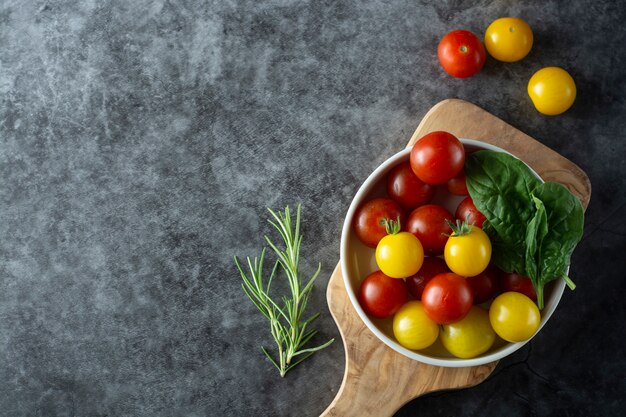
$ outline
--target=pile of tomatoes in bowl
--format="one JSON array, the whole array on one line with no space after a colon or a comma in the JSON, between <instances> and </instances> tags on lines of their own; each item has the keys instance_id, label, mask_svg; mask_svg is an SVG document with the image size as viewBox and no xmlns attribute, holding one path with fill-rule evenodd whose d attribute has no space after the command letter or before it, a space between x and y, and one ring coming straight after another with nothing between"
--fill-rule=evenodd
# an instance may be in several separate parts
<instances>
[{"instance_id":1,"label":"pile of tomatoes in bowl","mask_svg":"<svg viewBox=\"0 0 626 417\"><path fill-rule=\"evenodd\" d=\"M484 149L505 152L500 148L481 142L457 138L448 132L433 132L418 140L413 147L397 154L384 163L371 175L358 192L348 213L342 238L342 267L348 293L359 314L379 338L396 350L408 356L431 364L447 366L470 366L495 360L517 349L533 336L553 311L560 296L559 289L549 288L548 297L554 298L544 311L543 319L535 303L536 297L532 282L526 277L501 271L490 263L492 249L489 237L481 228L486 218L476 208L468 194L463 167L466 153Z\"/></svg>"}]
</instances>

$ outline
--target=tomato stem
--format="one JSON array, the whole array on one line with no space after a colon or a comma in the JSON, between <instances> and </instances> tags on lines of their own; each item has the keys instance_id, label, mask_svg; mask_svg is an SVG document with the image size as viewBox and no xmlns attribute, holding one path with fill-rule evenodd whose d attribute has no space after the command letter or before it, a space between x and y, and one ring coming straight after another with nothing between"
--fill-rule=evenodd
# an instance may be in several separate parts
<instances>
[{"instance_id":1,"label":"tomato stem","mask_svg":"<svg viewBox=\"0 0 626 417\"><path fill-rule=\"evenodd\" d=\"M394 235L401 231L401 226L400 217L398 216L396 220L392 220L385 218L382 222L386 229L388 235Z\"/></svg>"},{"instance_id":2,"label":"tomato stem","mask_svg":"<svg viewBox=\"0 0 626 417\"><path fill-rule=\"evenodd\" d=\"M457 219L455 224L451 220L446 220L446 221L452 230L454 236L461 236L470 234L474 223L469 224L469 213L464 221Z\"/></svg>"}]
</instances>

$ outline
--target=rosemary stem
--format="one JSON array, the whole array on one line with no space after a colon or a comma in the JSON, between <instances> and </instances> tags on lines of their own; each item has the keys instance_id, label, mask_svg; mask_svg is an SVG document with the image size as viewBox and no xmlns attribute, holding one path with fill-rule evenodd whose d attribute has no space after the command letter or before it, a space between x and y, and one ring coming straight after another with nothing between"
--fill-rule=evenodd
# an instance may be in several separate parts
<instances>
[{"instance_id":1,"label":"rosemary stem","mask_svg":"<svg viewBox=\"0 0 626 417\"><path fill-rule=\"evenodd\" d=\"M235 263L244 281L244 292L270 322L270 332L275 341L278 351L278 362L274 359L266 349L262 348L263 352L278 369L282 378L288 371L316 352L330 345L334 338L321 345L310 348L305 347L317 330L306 329L319 314L314 315L306 321L301 322L311 292L313 288L313 282L319 273L320 266L303 288L302 275L299 268L300 250L302 238L300 231L300 218L301 208L298 204L294 227L289 207L278 213L268 209L271 216L269 222L278 232L284 244L283 249L276 245L269 237L265 235L265 240L278 259L274 266L267 285L263 285L263 262L266 249L263 249L260 259L254 258L253 262L248 258L248 266L252 280L242 268L236 256ZM278 265L283 270L289 286L290 297L282 297L283 303L281 308L276 300L269 295L271 282L277 275ZM298 355L302 355L294 363L293 358Z\"/></svg>"}]
</instances>

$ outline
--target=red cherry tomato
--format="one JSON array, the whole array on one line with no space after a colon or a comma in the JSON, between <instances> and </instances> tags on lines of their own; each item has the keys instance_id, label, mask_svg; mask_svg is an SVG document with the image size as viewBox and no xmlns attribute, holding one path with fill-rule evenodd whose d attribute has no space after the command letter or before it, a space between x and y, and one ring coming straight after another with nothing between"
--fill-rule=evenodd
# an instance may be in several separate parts
<instances>
[{"instance_id":1,"label":"red cherry tomato","mask_svg":"<svg viewBox=\"0 0 626 417\"><path fill-rule=\"evenodd\" d=\"M463 169L458 175L451 179L447 183L447 188L450 193L457 195L464 196L468 196L468 190L466 184L466 177Z\"/></svg>"},{"instance_id":2,"label":"red cherry tomato","mask_svg":"<svg viewBox=\"0 0 626 417\"><path fill-rule=\"evenodd\" d=\"M482 228L484 222L486 218L475 206L471 197L466 197L459 205L455 213L455 217L463 222L467 217L470 224L473 224L477 227Z\"/></svg>"},{"instance_id":3,"label":"red cherry tomato","mask_svg":"<svg viewBox=\"0 0 626 417\"><path fill-rule=\"evenodd\" d=\"M425 254L432 256L442 255L445 245L452 230L446 221L454 221L454 217L442 206L430 204L419 207L411 212L406 224L406 230L414 234L420 241L423 247Z\"/></svg>"},{"instance_id":4,"label":"red cherry tomato","mask_svg":"<svg viewBox=\"0 0 626 417\"><path fill-rule=\"evenodd\" d=\"M512 291L521 293L527 296L532 300L536 302L537 300L536 292L530 278L516 273L502 273L500 277L500 287L502 292L508 292Z\"/></svg>"},{"instance_id":5,"label":"red cherry tomato","mask_svg":"<svg viewBox=\"0 0 626 417\"><path fill-rule=\"evenodd\" d=\"M487 269L480 274L475 276L466 278L472 290L473 296L473 304L481 304L489 300L495 296L498 290L498 270L494 267L490 265Z\"/></svg>"},{"instance_id":6,"label":"red cherry tomato","mask_svg":"<svg viewBox=\"0 0 626 417\"><path fill-rule=\"evenodd\" d=\"M464 30L455 30L445 35L440 42L438 48L438 55L440 63L446 72L453 77L462 78L467 78L479 72L485 63L486 55L485 49L480 39L471 32Z\"/></svg>"},{"instance_id":7,"label":"red cherry tomato","mask_svg":"<svg viewBox=\"0 0 626 417\"><path fill-rule=\"evenodd\" d=\"M361 306L366 313L375 317L384 318L391 316L408 300L408 295L405 283L402 279L395 279L387 276L380 271L375 271L365 278L360 287L358 299Z\"/></svg>"},{"instance_id":8,"label":"red cherry tomato","mask_svg":"<svg viewBox=\"0 0 626 417\"><path fill-rule=\"evenodd\" d=\"M387 178L387 192L389 197L406 209L413 209L430 201L434 195L435 191L435 187L425 183L415 175L411 168L410 162L407 161L395 167L389 174Z\"/></svg>"},{"instance_id":9,"label":"red cherry tomato","mask_svg":"<svg viewBox=\"0 0 626 417\"><path fill-rule=\"evenodd\" d=\"M465 159L465 154L463 145L455 136L447 132L438 131L429 133L420 139L414 144L410 154L410 162L413 172L425 183L433 185L443 184L453 178L462 170Z\"/></svg>"},{"instance_id":10,"label":"red cherry tomato","mask_svg":"<svg viewBox=\"0 0 626 417\"><path fill-rule=\"evenodd\" d=\"M437 257L426 257L419 271L414 275L406 278L406 285L410 294L417 300L421 300L423 291L427 283L435 276L446 272L450 272L444 260Z\"/></svg>"},{"instance_id":11,"label":"red cherry tomato","mask_svg":"<svg viewBox=\"0 0 626 417\"><path fill-rule=\"evenodd\" d=\"M380 240L388 234L383 219L395 220L400 217L401 226L405 224L405 215L403 210L397 203L392 200L384 198L378 198L367 202L356 211L354 219L354 229L357 236L365 245L375 248Z\"/></svg>"},{"instance_id":12,"label":"red cherry tomato","mask_svg":"<svg viewBox=\"0 0 626 417\"><path fill-rule=\"evenodd\" d=\"M436 276L427 283L422 295L421 302L428 317L439 324L448 324L453 323L462 319L467 315L471 308L473 303L473 297L471 288L468 282L462 277L453 273L444 273Z\"/></svg>"}]
</instances>

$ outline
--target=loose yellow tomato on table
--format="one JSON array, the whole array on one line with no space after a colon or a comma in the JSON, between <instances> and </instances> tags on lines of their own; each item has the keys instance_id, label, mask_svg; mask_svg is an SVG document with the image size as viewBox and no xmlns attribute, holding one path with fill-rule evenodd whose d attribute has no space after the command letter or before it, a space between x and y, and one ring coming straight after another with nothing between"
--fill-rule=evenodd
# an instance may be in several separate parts
<instances>
[{"instance_id":1,"label":"loose yellow tomato on table","mask_svg":"<svg viewBox=\"0 0 626 417\"><path fill-rule=\"evenodd\" d=\"M393 278L406 278L418 272L422 265L424 258L424 251L419 239L409 232L400 232L400 222L398 218L398 221L386 220L387 231L389 234L381 239L377 246L375 256L377 265L384 274Z\"/></svg>"},{"instance_id":2,"label":"loose yellow tomato on table","mask_svg":"<svg viewBox=\"0 0 626 417\"><path fill-rule=\"evenodd\" d=\"M462 320L455 323L444 325L441 334L441 339L442 343L447 350L456 357L466 359L475 357L487 351L493 345L495 338L495 333L490 324L489 315L487 311L477 306L473 306L468 314Z\"/></svg>"},{"instance_id":3,"label":"loose yellow tomato on table","mask_svg":"<svg viewBox=\"0 0 626 417\"><path fill-rule=\"evenodd\" d=\"M520 342L528 339L533 336L539 327L541 316L537 306L529 297L517 292L505 292L494 299L490 307L489 312L490 322L495 332L503 339L510 342Z\"/></svg>"},{"instance_id":4,"label":"loose yellow tomato on table","mask_svg":"<svg viewBox=\"0 0 626 417\"><path fill-rule=\"evenodd\" d=\"M505 17L496 20L490 24L485 34L485 45L487 50L491 56L500 61L507 62L514 62L523 59L531 50L533 43L533 34L529 25L521 19L510 17Z\"/></svg>"},{"instance_id":5,"label":"loose yellow tomato on table","mask_svg":"<svg viewBox=\"0 0 626 417\"><path fill-rule=\"evenodd\" d=\"M482 229L464 222L457 221L456 225L451 225L453 232L446 243L444 250L444 258L448 267L453 272L464 277L469 277L477 275L484 271L487 267L491 258L492 247L489 238Z\"/></svg>"},{"instance_id":6,"label":"loose yellow tomato on table","mask_svg":"<svg viewBox=\"0 0 626 417\"><path fill-rule=\"evenodd\" d=\"M403 347L416 350L423 349L433 344L436 340L439 334L439 330L438 325L427 316L420 301L409 301L401 307L395 315L393 321L393 331L394 335L398 341Z\"/></svg>"},{"instance_id":7,"label":"loose yellow tomato on table","mask_svg":"<svg viewBox=\"0 0 626 417\"><path fill-rule=\"evenodd\" d=\"M539 112L546 115L557 115L563 113L571 107L576 97L576 86L574 81L570 74L562 68L556 67L547 67L541 69L534 74L529 81L527 89L530 97L534 105Z\"/></svg>"}]
</instances>

